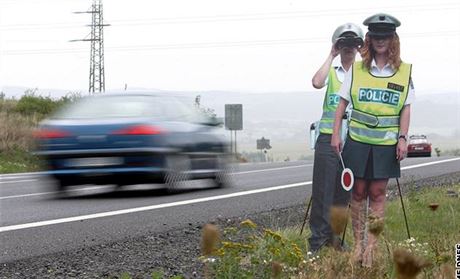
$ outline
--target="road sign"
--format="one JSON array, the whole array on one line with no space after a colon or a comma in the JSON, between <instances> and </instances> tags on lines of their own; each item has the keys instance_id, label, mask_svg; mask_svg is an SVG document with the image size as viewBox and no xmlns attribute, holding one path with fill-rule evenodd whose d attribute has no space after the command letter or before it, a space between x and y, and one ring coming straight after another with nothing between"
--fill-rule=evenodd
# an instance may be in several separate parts
<instances>
[{"instance_id":1,"label":"road sign","mask_svg":"<svg viewBox=\"0 0 460 279\"><path fill-rule=\"evenodd\" d=\"M241 130L243 129L242 118L243 118L242 113L242 104L225 104L225 128L228 130Z\"/></svg>"},{"instance_id":2,"label":"road sign","mask_svg":"<svg viewBox=\"0 0 460 279\"><path fill-rule=\"evenodd\" d=\"M258 150L269 149L271 149L270 142L270 140L269 139L265 139L263 136L261 139L257 139L256 141L257 147Z\"/></svg>"}]
</instances>

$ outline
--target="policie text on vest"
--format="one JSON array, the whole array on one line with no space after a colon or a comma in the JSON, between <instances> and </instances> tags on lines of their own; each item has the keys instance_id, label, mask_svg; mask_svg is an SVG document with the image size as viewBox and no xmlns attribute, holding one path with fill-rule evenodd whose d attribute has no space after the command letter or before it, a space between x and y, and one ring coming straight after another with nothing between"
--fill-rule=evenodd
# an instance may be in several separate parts
<instances>
[{"instance_id":1,"label":"policie text on vest","mask_svg":"<svg viewBox=\"0 0 460 279\"><path fill-rule=\"evenodd\" d=\"M381 103L394 106L397 106L399 102L400 98L400 93L398 92L390 91L382 89L366 88L360 88L359 91L359 101L362 102L368 102Z\"/></svg>"}]
</instances>

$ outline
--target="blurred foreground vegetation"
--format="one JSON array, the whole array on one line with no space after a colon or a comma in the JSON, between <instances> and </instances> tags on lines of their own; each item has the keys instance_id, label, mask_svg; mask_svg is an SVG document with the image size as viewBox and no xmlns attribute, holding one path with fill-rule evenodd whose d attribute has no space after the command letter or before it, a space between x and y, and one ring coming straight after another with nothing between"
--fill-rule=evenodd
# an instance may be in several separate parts
<instances>
[{"instance_id":1,"label":"blurred foreground vegetation","mask_svg":"<svg viewBox=\"0 0 460 279\"><path fill-rule=\"evenodd\" d=\"M202 258L210 278L353 278L454 278L455 252L455 245L460 242L460 185L448 187L428 188L406 194L404 198L411 236L408 240L399 196L387 204L385 217L382 227L383 231L378 231L379 247L374 256L374 265L370 268L364 268L351 260L352 251L338 251L331 247L323 248L318 255L308 253L307 235L299 235L300 227L274 229L260 228L250 220L243 221L239 227L232 227L223 229L223 239L217 243L215 249L210 253L206 253ZM348 221L346 240L352 248L351 220ZM369 219L371 231L373 220ZM414 272L419 270L419 276Z\"/></svg>"}]
</instances>

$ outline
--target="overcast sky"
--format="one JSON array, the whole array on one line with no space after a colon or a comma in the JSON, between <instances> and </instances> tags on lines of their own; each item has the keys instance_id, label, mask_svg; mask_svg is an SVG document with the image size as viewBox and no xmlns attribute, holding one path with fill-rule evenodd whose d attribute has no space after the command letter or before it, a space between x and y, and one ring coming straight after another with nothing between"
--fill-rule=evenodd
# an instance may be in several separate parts
<instances>
[{"instance_id":1,"label":"overcast sky","mask_svg":"<svg viewBox=\"0 0 460 279\"><path fill-rule=\"evenodd\" d=\"M404 0L369 1L245 0L220 1L216 0L128 0L103 1L105 23L112 25L105 28L105 55L106 89L121 89L127 84L129 88L138 87L172 90L226 90L252 92L283 91L312 91L311 77L323 62L330 49L332 33L337 26L346 22L354 22L362 26L363 19L377 12L386 12L395 16L403 23L397 30L401 38L403 61L413 63L413 79L418 94L426 94L441 91L460 91L460 2L456 0ZM0 0L0 86L19 86L86 91L88 86L90 44L86 42L69 42L69 40L85 38L89 34L90 14L74 14L75 11L87 11L93 0Z\"/></svg>"}]
</instances>

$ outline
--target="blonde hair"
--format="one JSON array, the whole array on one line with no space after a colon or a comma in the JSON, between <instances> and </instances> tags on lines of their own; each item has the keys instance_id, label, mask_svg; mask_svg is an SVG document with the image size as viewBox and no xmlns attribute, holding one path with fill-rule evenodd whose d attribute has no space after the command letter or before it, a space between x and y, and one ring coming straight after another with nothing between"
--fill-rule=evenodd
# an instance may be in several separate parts
<instances>
[{"instance_id":1,"label":"blonde hair","mask_svg":"<svg viewBox=\"0 0 460 279\"><path fill-rule=\"evenodd\" d=\"M388 58L388 62L392 67L393 69L397 70L402 62L400 56L400 44L399 37L396 32L391 40L389 49L388 50L389 53ZM370 37L367 32L364 42L364 46L360 49L360 53L363 61L363 65L369 70L371 66L371 63L375 55L375 50L373 49Z\"/></svg>"}]
</instances>

